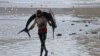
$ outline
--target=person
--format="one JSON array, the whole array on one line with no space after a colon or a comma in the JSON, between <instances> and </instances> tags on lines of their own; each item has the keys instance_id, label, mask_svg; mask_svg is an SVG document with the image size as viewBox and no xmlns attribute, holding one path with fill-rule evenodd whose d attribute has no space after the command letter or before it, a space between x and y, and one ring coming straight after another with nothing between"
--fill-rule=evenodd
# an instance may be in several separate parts
<instances>
[{"instance_id":1,"label":"person","mask_svg":"<svg viewBox=\"0 0 100 56\"><path fill-rule=\"evenodd\" d=\"M41 47L40 56L42 56L43 50L45 51L45 56L49 55L48 54L48 50L46 49L45 40L46 42L47 32L47 23L52 27L53 31L53 39L54 37L54 30L57 26L55 20L54 21L53 17L52 13L50 13L44 12L40 10L36 10L38 11L30 17L27 22L25 28L21 30L18 34L20 34L22 32L26 32L29 36L31 38L29 31L32 30L35 26L37 23L38 30L38 34L40 39L41 45ZM29 27L30 23L35 19L34 23L30 26L32 27Z\"/></svg>"},{"instance_id":2,"label":"person","mask_svg":"<svg viewBox=\"0 0 100 56\"><path fill-rule=\"evenodd\" d=\"M46 38L47 34L47 23L51 26L53 25L51 24L55 25L56 28L56 26L57 25L53 24L55 22L51 22L47 19L48 18L44 16L42 11L41 10L37 10L35 20L29 29L30 30L31 30L35 27L36 23L38 28L38 33L41 44L40 56L42 56L43 50L45 51L45 56L49 55L48 54L48 49L47 51L45 43L47 36Z\"/></svg>"}]
</instances>

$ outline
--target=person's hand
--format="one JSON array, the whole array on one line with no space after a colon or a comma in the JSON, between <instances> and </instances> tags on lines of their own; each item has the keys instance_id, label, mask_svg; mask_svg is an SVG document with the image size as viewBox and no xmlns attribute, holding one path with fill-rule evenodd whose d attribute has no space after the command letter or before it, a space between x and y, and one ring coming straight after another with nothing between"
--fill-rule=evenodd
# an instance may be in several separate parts
<instances>
[{"instance_id":1,"label":"person's hand","mask_svg":"<svg viewBox=\"0 0 100 56\"><path fill-rule=\"evenodd\" d=\"M24 31L27 32L30 30L26 28L25 27Z\"/></svg>"},{"instance_id":2,"label":"person's hand","mask_svg":"<svg viewBox=\"0 0 100 56\"><path fill-rule=\"evenodd\" d=\"M22 29L18 34L20 34L22 32L26 32L30 31L26 28Z\"/></svg>"},{"instance_id":3,"label":"person's hand","mask_svg":"<svg viewBox=\"0 0 100 56\"><path fill-rule=\"evenodd\" d=\"M57 25L55 24L52 26L55 28L57 28Z\"/></svg>"},{"instance_id":4,"label":"person's hand","mask_svg":"<svg viewBox=\"0 0 100 56\"><path fill-rule=\"evenodd\" d=\"M55 24L52 23L48 25L53 26L51 27L56 28L58 26L54 23Z\"/></svg>"}]
</instances>

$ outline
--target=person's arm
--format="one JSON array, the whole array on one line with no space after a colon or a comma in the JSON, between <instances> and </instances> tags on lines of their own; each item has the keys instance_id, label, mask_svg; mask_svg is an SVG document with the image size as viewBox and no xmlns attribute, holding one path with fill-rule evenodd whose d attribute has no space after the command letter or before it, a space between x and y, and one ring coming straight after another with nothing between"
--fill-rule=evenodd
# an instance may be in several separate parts
<instances>
[{"instance_id":1,"label":"person's arm","mask_svg":"<svg viewBox=\"0 0 100 56\"><path fill-rule=\"evenodd\" d=\"M36 21L36 19L29 29L30 30L31 30L35 27Z\"/></svg>"},{"instance_id":2,"label":"person's arm","mask_svg":"<svg viewBox=\"0 0 100 56\"><path fill-rule=\"evenodd\" d=\"M52 26L51 21L47 21L50 26Z\"/></svg>"}]
</instances>

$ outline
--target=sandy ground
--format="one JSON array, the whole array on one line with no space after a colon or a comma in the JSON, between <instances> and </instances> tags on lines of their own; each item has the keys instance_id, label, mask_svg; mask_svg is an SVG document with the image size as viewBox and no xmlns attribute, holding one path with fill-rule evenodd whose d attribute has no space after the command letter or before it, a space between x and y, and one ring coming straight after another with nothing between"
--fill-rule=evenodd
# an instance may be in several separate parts
<instances>
[{"instance_id":1,"label":"sandy ground","mask_svg":"<svg viewBox=\"0 0 100 56\"><path fill-rule=\"evenodd\" d=\"M55 36L55 40L52 40L52 28L48 26L48 33L46 42L47 48L49 51L49 52L48 56L63 56L61 55L66 56L100 56L100 44L99 46L100 42L100 36L99 38L100 34L99 32L100 26L99 20L97 17L97 21L90 21L90 24L89 21L84 22L84 21L80 20L82 19L77 17L73 17L70 15L56 15L56 19L58 27L57 28L55 31ZM26 33L22 33L18 35L17 33L22 29L24 28L26 22L30 15L3 15L1 16L0 17L0 55L3 56L39 56L40 50L40 42L38 38L37 31L37 27L36 27L31 31L30 32L32 36L32 37L33 38L29 39ZM56 34L62 34L62 36L57 36Z\"/></svg>"}]
</instances>

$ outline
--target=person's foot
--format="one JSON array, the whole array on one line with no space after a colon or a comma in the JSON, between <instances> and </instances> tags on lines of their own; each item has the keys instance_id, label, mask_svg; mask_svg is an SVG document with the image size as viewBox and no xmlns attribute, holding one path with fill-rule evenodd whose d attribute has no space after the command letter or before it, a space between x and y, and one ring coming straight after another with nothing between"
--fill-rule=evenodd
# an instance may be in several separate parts
<instances>
[{"instance_id":1,"label":"person's foot","mask_svg":"<svg viewBox=\"0 0 100 56\"><path fill-rule=\"evenodd\" d=\"M48 56L48 51L46 51L45 56Z\"/></svg>"}]
</instances>

